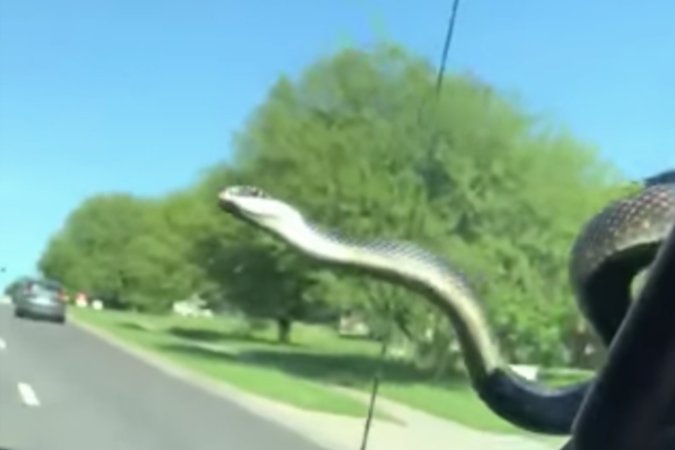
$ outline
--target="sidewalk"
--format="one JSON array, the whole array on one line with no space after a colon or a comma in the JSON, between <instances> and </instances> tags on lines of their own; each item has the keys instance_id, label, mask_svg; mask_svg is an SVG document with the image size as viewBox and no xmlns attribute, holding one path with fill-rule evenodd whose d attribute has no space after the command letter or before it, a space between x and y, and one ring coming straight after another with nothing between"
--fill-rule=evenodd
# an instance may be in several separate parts
<instances>
[{"instance_id":1,"label":"sidewalk","mask_svg":"<svg viewBox=\"0 0 675 450\"><path fill-rule=\"evenodd\" d=\"M170 363L152 352L127 344L108 332L79 321L73 320L73 324L127 353L148 363L167 375L175 377L229 400L258 415L281 424L303 435L329 450L358 450L362 439L364 419L304 410L245 392L196 372ZM557 437L528 438L522 436L497 434L480 431L410 408L379 396L377 403L378 408L399 419L405 426L377 420L372 422L368 445L369 450L559 450L566 439ZM334 388L364 400L364 417L367 407L367 394L338 387Z\"/></svg>"},{"instance_id":2,"label":"sidewalk","mask_svg":"<svg viewBox=\"0 0 675 450\"><path fill-rule=\"evenodd\" d=\"M523 436L502 434L479 431L454 422L443 419L382 397L378 397L376 407L402 420L406 425L402 427L381 422L376 422L371 430L371 435L369 441L369 450L402 449L408 450L422 447L426 450L472 450L476 449L485 450L559 450L567 439L560 437L541 437L531 438ZM340 392L368 402L368 395L363 393L344 388L336 387Z\"/></svg>"}]
</instances>

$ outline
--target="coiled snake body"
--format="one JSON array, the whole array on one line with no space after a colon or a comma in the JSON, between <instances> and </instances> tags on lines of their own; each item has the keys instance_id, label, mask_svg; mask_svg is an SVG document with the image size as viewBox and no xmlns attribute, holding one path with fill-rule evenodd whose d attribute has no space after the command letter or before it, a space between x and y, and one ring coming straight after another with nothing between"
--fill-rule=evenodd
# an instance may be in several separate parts
<instances>
[{"instance_id":1,"label":"coiled snake body","mask_svg":"<svg viewBox=\"0 0 675 450\"><path fill-rule=\"evenodd\" d=\"M272 233L311 258L326 264L350 268L418 291L449 318L457 333L466 366L474 388L485 403L497 414L516 425L534 432L553 434L568 434L591 381L557 389L548 388L525 380L512 372L500 352L476 295L469 284L447 260L411 244L380 240L360 241L327 232L309 221L294 207L280 200L269 197L259 188L247 186L231 186L220 193L219 202L223 209L237 218ZM590 220L583 228L572 248L569 270L579 307L606 345L610 344L630 306L632 282L638 272L648 266L675 221L675 183L665 182L647 186L638 193L612 203Z\"/></svg>"}]
</instances>

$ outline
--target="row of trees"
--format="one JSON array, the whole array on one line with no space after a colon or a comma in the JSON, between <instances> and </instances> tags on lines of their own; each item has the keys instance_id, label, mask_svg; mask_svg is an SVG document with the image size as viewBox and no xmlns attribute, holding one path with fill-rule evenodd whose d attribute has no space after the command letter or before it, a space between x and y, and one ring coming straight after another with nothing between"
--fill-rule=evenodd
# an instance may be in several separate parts
<instances>
[{"instance_id":1,"label":"row of trees","mask_svg":"<svg viewBox=\"0 0 675 450\"><path fill-rule=\"evenodd\" d=\"M346 308L363 310L373 323L382 318L415 341L429 325L437 328L433 348L444 350L453 337L446 322L431 313L426 303L407 291L378 282L322 270L278 242L229 218L216 207L216 193L228 184L253 183L297 205L315 221L364 238L376 236L414 241L451 258L474 282L501 341L513 360L583 364L583 348L590 338L580 321L567 278L568 250L582 223L627 185L612 167L599 160L592 148L542 119L526 113L516 100L499 93L470 75L446 76L442 98L434 99L434 68L399 47L384 44L371 51L345 50L312 64L299 79L280 78L233 142L233 158L204 173L193 187L158 198L141 198L128 194L102 194L84 201L50 242L39 264L44 274L77 289L103 295L120 306L155 312L167 311L172 301L197 293L214 305L233 305L251 315L275 318L281 340L289 339L293 320L329 320Z\"/></svg>"}]
</instances>

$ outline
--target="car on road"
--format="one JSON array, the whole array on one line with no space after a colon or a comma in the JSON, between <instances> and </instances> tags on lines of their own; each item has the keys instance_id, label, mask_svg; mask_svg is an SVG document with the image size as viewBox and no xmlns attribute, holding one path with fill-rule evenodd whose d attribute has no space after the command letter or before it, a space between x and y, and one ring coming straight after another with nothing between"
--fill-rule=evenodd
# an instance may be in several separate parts
<instances>
[{"instance_id":1,"label":"car on road","mask_svg":"<svg viewBox=\"0 0 675 450\"><path fill-rule=\"evenodd\" d=\"M63 323L66 321L66 304L63 287L59 283L53 280L41 279L27 279L22 281L15 291L13 296L14 304L14 316L21 318L27 318L46 319L54 322Z\"/></svg>"}]
</instances>

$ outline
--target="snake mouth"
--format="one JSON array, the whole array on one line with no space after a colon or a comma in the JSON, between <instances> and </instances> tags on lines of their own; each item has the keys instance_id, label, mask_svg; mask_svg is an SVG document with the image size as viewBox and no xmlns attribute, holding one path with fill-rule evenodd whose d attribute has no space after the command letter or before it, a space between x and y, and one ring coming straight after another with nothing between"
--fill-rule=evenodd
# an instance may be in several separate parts
<instances>
[{"instance_id":1,"label":"snake mouth","mask_svg":"<svg viewBox=\"0 0 675 450\"><path fill-rule=\"evenodd\" d=\"M236 200L236 198L268 198L268 196L262 189L255 186L243 185L236 185L225 188L219 195L219 198L223 201L229 201Z\"/></svg>"},{"instance_id":2,"label":"snake mouth","mask_svg":"<svg viewBox=\"0 0 675 450\"><path fill-rule=\"evenodd\" d=\"M218 206L224 211L230 214L238 217L242 217L242 212L240 207L233 202L219 197Z\"/></svg>"}]
</instances>

